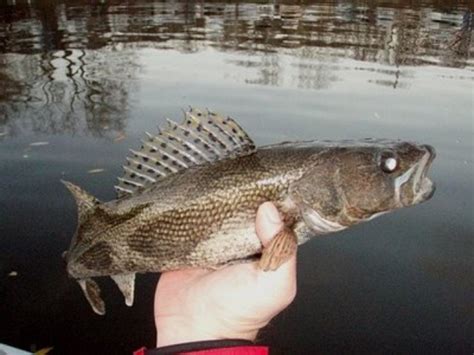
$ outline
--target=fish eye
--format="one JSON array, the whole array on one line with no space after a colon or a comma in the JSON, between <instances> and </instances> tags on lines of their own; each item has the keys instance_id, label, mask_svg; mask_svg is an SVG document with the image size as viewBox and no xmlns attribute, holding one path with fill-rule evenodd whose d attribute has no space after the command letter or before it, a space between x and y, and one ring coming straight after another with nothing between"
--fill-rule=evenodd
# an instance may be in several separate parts
<instances>
[{"instance_id":1,"label":"fish eye","mask_svg":"<svg viewBox=\"0 0 474 355\"><path fill-rule=\"evenodd\" d=\"M389 156L382 156L380 162L380 166L383 171L387 173L391 173L395 171L398 167L399 163L397 157L391 155Z\"/></svg>"}]
</instances>

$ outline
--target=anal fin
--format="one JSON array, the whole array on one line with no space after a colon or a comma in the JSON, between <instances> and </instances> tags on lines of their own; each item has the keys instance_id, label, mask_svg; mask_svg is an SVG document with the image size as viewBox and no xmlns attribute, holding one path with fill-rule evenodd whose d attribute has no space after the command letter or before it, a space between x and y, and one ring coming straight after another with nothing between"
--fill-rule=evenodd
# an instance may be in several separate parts
<instances>
[{"instance_id":1,"label":"anal fin","mask_svg":"<svg viewBox=\"0 0 474 355\"><path fill-rule=\"evenodd\" d=\"M125 302L127 306L132 306L134 301L135 274L136 273L129 273L127 274L123 274L111 275L111 277L117 285L120 290L125 298Z\"/></svg>"},{"instance_id":2,"label":"anal fin","mask_svg":"<svg viewBox=\"0 0 474 355\"><path fill-rule=\"evenodd\" d=\"M78 282L85 295L85 296L95 313L101 315L105 315L105 304L100 295L100 289L97 283L91 279L82 279L77 281Z\"/></svg>"}]
</instances>

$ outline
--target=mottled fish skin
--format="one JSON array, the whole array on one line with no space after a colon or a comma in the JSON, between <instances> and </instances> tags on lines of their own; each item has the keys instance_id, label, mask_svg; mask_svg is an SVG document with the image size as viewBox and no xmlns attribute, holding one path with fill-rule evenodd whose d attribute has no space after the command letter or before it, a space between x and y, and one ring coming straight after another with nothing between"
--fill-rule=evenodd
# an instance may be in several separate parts
<instances>
[{"instance_id":1,"label":"mottled fish skin","mask_svg":"<svg viewBox=\"0 0 474 355\"><path fill-rule=\"evenodd\" d=\"M261 245L254 231L255 214L259 205L266 201L272 201L281 206L288 195L288 189L291 183L302 176L304 162L314 153L314 149L283 148L263 149L251 155L235 159L219 161L207 166L198 166L181 172L149 188L146 193L134 195L128 198L104 203L106 209L117 212L117 217L107 221L102 209L91 215L89 228L94 232L98 229L103 230L100 235L92 235L86 250L75 249L69 253L68 271L74 277L87 277L108 275L125 272L155 272L190 267L214 267L235 259L241 259L261 252ZM76 260L74 250L80 250Z\"/></svg>"},{"instance_id":2,"label":"mottled fish skin","mask_svg":"<svg viewBox=\"0 0 474 355\"><path fill-rule=\"evenodd\" d=\"M153 145L171 135L175 148L170 150L169 145L150 147L145 143L139 151L132 151L132 157L117 188L120 198L103 204L75 185L65 182L77 200L79 224L67 255L67 267L69 275L79 280L87 298L98 314L106 313L97 285L91 282L91 277L112 276L124 295L127 305L133 304L134 273L157 272L193 267L215 268L229 263L254 257L262 253L262 246L255 232L254 222L259 205L266 201L273 201L279 209L286 223L286 236L282 236L282 247L275 246L275 250L291 250L291 243L285 243L295 238L299 245L309 240L311 236L335 232L393 210L422 202L430 198L434 191L434 185L425 175L436 154L431 146L399 141L370 139L358 141L315 141L283 143L256 149L247 134L232 120L221 116L192 109L186 116L191 122L181 124L182 130L174 124L156 136L148 136ZM280 261L265 254L266 269L278 267ZM166 171L158 160L166 156L165 161L175 160L173 171ZM194 152L201 157L195 161L186 161L186 152ZM158 173L152 169L147 173L143 166L156 166L164 171ZM178 140L192 135L192 141ZM184 133L190 126L194 135Z\"/></svg>"}]
</instances>

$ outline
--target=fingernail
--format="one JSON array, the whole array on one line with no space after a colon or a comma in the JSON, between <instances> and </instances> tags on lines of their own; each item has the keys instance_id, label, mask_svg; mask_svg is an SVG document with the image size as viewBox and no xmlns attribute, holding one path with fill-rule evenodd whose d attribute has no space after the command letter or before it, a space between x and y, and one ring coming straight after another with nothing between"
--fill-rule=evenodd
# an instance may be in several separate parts
<instances>
[{"instance_id":1,"label":"fingernail","mask_svg":"<svg viewBox=\"0 0 474 355\"><path fill-rule=\"evenodd\" d=\"M275 206L273 204L269 204L265 210L265 215L268 221L269 221L273 224L280 224L281 222L281 218L279 213Z\"/></svg>"}]
</instances>

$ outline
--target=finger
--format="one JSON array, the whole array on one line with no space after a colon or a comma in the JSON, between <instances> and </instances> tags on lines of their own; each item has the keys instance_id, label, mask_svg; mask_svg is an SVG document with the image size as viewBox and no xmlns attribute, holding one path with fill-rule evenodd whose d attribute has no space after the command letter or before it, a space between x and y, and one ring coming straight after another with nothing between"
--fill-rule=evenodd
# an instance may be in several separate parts
<instances>
[{"instance_id":1,"label":"finger","mask_svg":"<svg viewBox=\"0 0 474 355\"><path fill-rule=\"evenodd\" d=\"M296 251L287 261L274 271L268 271L256 270L258 277L258 284L265 294L272 295L276 308L280 310L292 302L296 294ZM272 202L267 202L261 205L257 213L256 224L256 232L260 240L265 247L279 231L283 228L284 224L278 211Z\"/></svg>"},{"instance_id":2,"label":"finger","mask_svg":"<svg viewBox=\"0 0 474 355\"><path fill-rule=\"evenodd\" d=\"M264 202L259 208L257 212L256 223L256 232L263 246L267 246L273 237L282 229L283 225L280 214L274 204L270 202Z\"/></svg>"}]
</instances>

